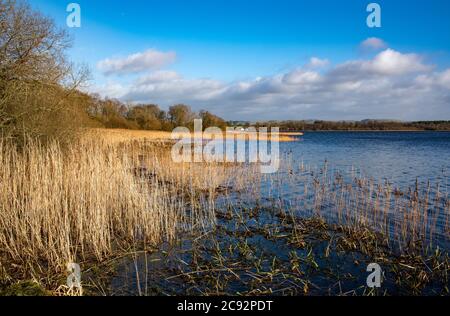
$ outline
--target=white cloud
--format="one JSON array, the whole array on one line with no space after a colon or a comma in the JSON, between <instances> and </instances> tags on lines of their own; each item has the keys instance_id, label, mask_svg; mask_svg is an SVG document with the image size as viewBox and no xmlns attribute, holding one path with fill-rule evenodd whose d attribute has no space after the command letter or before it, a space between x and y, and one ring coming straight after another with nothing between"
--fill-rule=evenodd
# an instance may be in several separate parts
<instances>
[{"instance_id":1,"label":"white cloud","mask_svg":"<svg viewBox=\"0 0 450 316\"><path fill-rule=\"evenodd\" d=\"M139 84L157 83L162 82L166 82L181 79L181 77L177 72L173 71L156 71L140 78L138 81Z\"/></svg>"},{"instance_id":2,"label":"white cloud","mask_svg":"<svg viewBox=\"0 0 450 316\"><path fill-rule=\"evenodd\" d=\"M331 72L333 75L341 80L358 79L365 77L366 78L376 76L399 76L423 72L429 72L434 66L426 65L422 62L422 58L416 54L403 54L391 49L387 49L377 54L372 60L355 60L346 62L336 66Z\"/></svg>"},{"instance_id":3,"label":"white cloud","mask_svg":"<svg viewBox=\"0 0 450 316\"><path fill-rule=\"evenodd\" d=\"M307 71L299 69L300 70L295 70L284 75L283 78L283 82L290 85L307 84L315 83L321 80L321 77L319 73L312 71Z\"/></svg>"},{"instance_id":4,"label":"white cloud","mask_svg":"<svg viewBox=\"0 0 450 316\"><path fill-rule=\"evenodd\" d=\"M447 88L450 89L450 69L449 69L439 74L438 82L442 85L442 86Z\"/></svg>"},{"instance_id":5,"label":"white cloud","mask_svg":"<svg viewBox=\"0 0 450 316\"><path fill-rule=\"evenodd\" d=\"M316 57L312 57L309 62L306 66L306 68L314 69L315 68L322 68L328 66L330 62L326 59L321 59Z\"/></svg>"},{"instance_id":6,"label":"white cloud","mask_svg":"<svg viewBox=\"0 0 450 316\"><path fill-rule=\"evenodd\" d=\"M142 77L131 84L126 92L122 97L122 99L138 102L148 102L149 99L157 100L157 102L166 104L184 103L183 99L198 100L210 100L220 93L224 86L221 82L209 79L185 79L176 72L158 71Z\"/></svg>"},{"instance_id":7,"label":"white cloud","mask_svg":"<svg viewBox=\"0 0 450 316\"><path fill-rule=\"evenodd\" d=\"M367 39L360 44L360 47L364 50L379 50L387 48L387 44L381 39L374 37L372 37Z\"/></svg>"},{"instance_id":8,"label":"white cloud","mask_svg":"<svg viewBox=\"0 0 450 316\"><path fill-rule=\"evenodd\" d=\"M176 58L176 52L162 52L152 49L146 51L133 54L123 58L110 58L100 61L97 65L98 69L106 75L134 73L157 69L174 62Z\"/></svg>"},{"instance_id":9,"label":"white cloud","mask_svg":"<svg viewBox=\"0 0 450 316\"><path fill-rule=\"evenodd\" d=\"M338 120L343 119L385 118L410 120L429 119L450 119L450 69L439 72L434 70L432 66L423 63L419 55L413 54L404 54L387 48L370 60L352 60L330 67L327 71L319 73L307 65L290 71L243 81L227 82L210 79L189 79L170 71L156 71L124 85L109 84L109 90L103 90L128 101L157 103L166 107L179 102L190 104L196 110L205 108L228 119L262 120L267 119L303 119L312 118Z\"/></svg>"},{"instance_id":10,"label":"white cloud","mask_svg":"<svg viewBox=\"0 0 450 316\"><path fill-rule=\"evenodd\" d=\"M450 69L448 69L442 72L427 74L421 74L416 77L416 83L424 87L425 87L429 88L437 85L450 90Z\"/></svg>"},{"instance_id":11,"label":"white cloud","mask_svg":"<svg viewBox=\"0 0 450 316\"><path fill-rule=\"evenodd\" d=\"M129 89L129 87L120 83L111 81L109 81L104 84L99 85L92 87L93 86L89 87L88 88L86 92L93 92L105 97L111 98L115 98L119 99L120 98L124 95L128 93Z\"/></svg>"},{"instance_id":12,"label":"white cloud","mask_svg":"<svg viewBox=\"0 0 450 316\"><path fill-rule=\"evenodd\" d=\"M419 55L413 54L402 54L398 52L391 49L387 49L376 56L374 60L364 64L367 70L377 72L381 74L394 75L398 75L417 72L421 72L429 70L431 67L423 64Z\"/></svg>"}]
</instances>

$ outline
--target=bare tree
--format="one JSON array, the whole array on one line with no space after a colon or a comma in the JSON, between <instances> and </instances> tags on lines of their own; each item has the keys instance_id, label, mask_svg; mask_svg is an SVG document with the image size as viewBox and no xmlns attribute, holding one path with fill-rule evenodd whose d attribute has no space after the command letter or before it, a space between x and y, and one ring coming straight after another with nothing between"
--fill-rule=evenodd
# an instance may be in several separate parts
<instances>
[{"instance_id":1,"label":"bare tree","mask_svg":"<svg viewBox=\"0 0 450 316\"><path fill-rule=\"evenodd\" d=\"M169 108L169 117L172 124L176 127L182 126L189 127L193 124L192 123L195 118L195 114L189 106L183 104L179 104L173 106Z\"/></svg>"},{"instance_id":2,"label":"bare tree","mask_svg":"<svg viewBox=\"0 0 450 316\"><path fill-rule=\"evenodd\" d=\"M72 132L80 122L74 121L74 113L82 109L69 99L78 95L77 88L86 80L88 73L86 69L76 70L73 64L68 62L65 55L66 50L70 47L71 41L65 31L57 29L52 20L33 10L25 2L10 0L0 0L0 128L4 136L15 137L26 135L41 137L66 135Z\"/></svg>"}]
</instances>

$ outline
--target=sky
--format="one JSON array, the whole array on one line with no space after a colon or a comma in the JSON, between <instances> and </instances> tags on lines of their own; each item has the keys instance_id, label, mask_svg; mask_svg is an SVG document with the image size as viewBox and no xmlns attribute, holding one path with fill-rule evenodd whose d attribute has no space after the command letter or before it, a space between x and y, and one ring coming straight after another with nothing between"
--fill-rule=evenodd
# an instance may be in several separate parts
<instances>
[{"instance_id":1,"label":"sky","mask_svg":"<svg viewBox=\"0 0 450 316\"><path fill-rule=\"evenodd\" d=\"M381 28L368 28L366 20L369 13L365 9L371 1L355 0L319 0L315 1L287 0L141 0L120 1L116 0L78 0L81 10L81 28L68 28L66 7L72 1L56 0L29 0L32 7L53 18L58 26L67 30L73 39L73 46L68 53L70 59L77 64L87 64L91 72L91 79L85 89L89 92L131 103L155 103L165 109L174 104L182 103L190 105L194 110L209 110L229 120L312 119L339 120L384 119L415 120L450 120L450 0L397 0L375 1L381 6Z\"/></svg>"}]
</instances>

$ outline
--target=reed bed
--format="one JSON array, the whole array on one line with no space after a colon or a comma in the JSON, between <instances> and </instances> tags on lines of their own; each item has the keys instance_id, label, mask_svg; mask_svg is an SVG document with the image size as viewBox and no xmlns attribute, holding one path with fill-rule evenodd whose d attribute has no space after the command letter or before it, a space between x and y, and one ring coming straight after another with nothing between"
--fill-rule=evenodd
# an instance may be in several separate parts
<instances>
[{"instance_id":1,"label":"reed bed","mask_svg":"<svg viewBox=\"0 0 450 316\"><path fill-rule=\"evenodd\" d=\"M109 142L115 142L115 143L133 140L146 141L159 141L163 142L172 140L172 133L164 131L125 130L120 129L89 129L84 131L84 134L89 138L95 137L96 138L100 138ZM272 140L271 133L260 133L258 135L247 132L233 131L234 132L223 133L223 138L226 139L243 141L248 140L256 141L257 140ZM293 142L297 140L299 136L303 135L303 133L285 132L280 132L276 134L279 142ZM208 132L203 132L202 135L203 139L208 140L216 139L216 135ZM193 133L189 134L177 133L178 136L196 137Z\"/></svg>"},{"instance_id":2,"label":"reed bed","mask_svg":"<svg viewBox=\"0 0 450 316\"><path fill-rule=\"evenodd\" d=\"M55 142L46 145L30 140L21 149L6 141L0 141L0 259L1 281L30 278L40 279L43 274L54 275L64 272L68 263L94 259L99 262L118 253L118 245L143 243L147 245L157 245L162 242L174 240L179 231L201 230L214 224L214 194L227 182L227 178L237 170L231 171L229 166L206 163L200 165L190 164L174 164L163 146L144 141L120 143L96 139L87 139L65 148Z\"/></svg>"}]
</instances>

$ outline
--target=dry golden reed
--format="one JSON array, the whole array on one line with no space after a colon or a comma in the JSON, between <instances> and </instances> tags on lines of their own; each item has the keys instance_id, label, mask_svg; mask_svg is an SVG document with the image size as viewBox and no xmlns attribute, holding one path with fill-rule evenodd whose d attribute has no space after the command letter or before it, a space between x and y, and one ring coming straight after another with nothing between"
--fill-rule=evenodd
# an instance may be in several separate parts
<instances>
[{"instance_id":1,"label":"dry golden reed","mask_svg":"<svg viewBox=\"0 0 450 316\"><path fill-rule=\"evenodd\" d=\"M88 129L86 135L90 138L92 137L101 138L110 142L120 142L133 140L158 141L166 141L171 140L172 133L164 131L129 130L117 129ZM234 140L232 139L241 140L271 140L271 133L260 133L259 135L255 135L245 132L229 132L224 134L224 138ZM296 137L303 135L303 133L285 132L286 133L281 132L277 134L279 142L292 142L297 140ZM203 133L203 138L207 140L215 137L210 133ZM177 133L178 136L183 134Z\"/></svg>"},{"instance_id":2,"label":"dry golden reed","mask_svg":"<svg viewBox=\"0 0 450 316\"><path fill-rule=\"evenodd\" d=\"M142 242L155 245L164 240L173 240L180 229L201 229L214 223L214 195L216 188L224 184L231 171L225 165L205 164L198 165L174 164L168 155L168 151L143 141L137 142L118 143L95 139L81 141L64 149L56 142L43 146L37 142L29 140L21 150L7 141L0 141L0 264L6 267L18 266L29 272L32 265L49 266L52 271L64 271L68 262L76 262L91 257L101 260L114 253L114 246L118 241L131 243Z\"/></svg>"}]
</instances>

